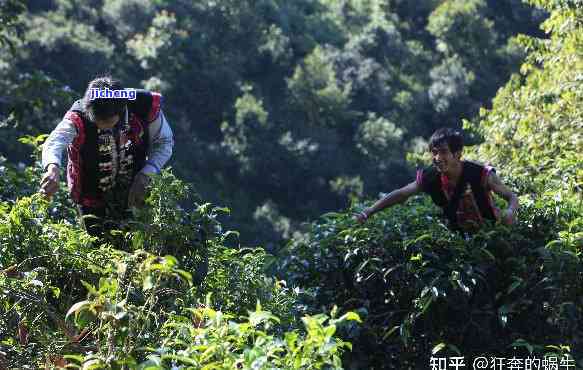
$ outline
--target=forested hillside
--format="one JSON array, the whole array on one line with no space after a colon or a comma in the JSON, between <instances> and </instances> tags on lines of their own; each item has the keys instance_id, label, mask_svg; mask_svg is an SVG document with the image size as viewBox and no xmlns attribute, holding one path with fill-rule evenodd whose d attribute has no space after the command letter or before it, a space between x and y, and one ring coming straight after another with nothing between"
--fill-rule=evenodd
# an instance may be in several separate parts
<instances>
[{"instance_id":1,"label":"forested hillside","mask_svg":"<svg viewBox=\"0 0 583 370\"><path fill-rule=\"evenodd\" d=\"M234 209L226 225L242 230L242 239L251 243L273 244L292 235L305 222L324 212L347 206L350 196L373 195L409 181L413 173L405 161L407 151L424 149L423 142L438 126L460 127L461 118L471 119L482 106L488 106L497 89L517 70L525 53L511 39L519 33L543 35L538 28L546 13L515 0L454 0L278 1L167 1L115 0L93 1L52 0L27 2L18 22L21 37L11 37L14 52L3 52L0 61L4 131L1 148L8 158L28 163L28 157L14 140L23 134L49 133L94 76L108 71L131 87L143 87L161 92L165 96L164 107L177 139L172 164L181 178L194 182L202 197Z\"/></svg>"},{"instance_id":2,"label":"forested hillside","mask_svg":"<svg viewBox=\"0 0 583 370\"><path fill-rule=\"evenodd\" d=\"M0 175L0 369L73 368L94 369L431 369L435 359L463 358L465 369L482 356L489 366L534 366L561 369L583 368L583 157L583 2L576 0L497 1L493 0L245 1L7 1L0 2L0 124ZM107 70L129 85L161 91L176 140L173 169L155 177L145 208L135 212L134 219L101 243L82 231L64 185L50 201L36 194L42 170L38 164L39 145L94 75ZM415 166L427 152L426 138L440 126L463 128L468 142L479 144L465 149L464 156L492 164L519 196L520 207L515 225L488 224L474 235L453 234L443 223L438 209L423 195L378 214L362 225L352 218L382 192L412 180Z\"/></svg>"}]
</instances>

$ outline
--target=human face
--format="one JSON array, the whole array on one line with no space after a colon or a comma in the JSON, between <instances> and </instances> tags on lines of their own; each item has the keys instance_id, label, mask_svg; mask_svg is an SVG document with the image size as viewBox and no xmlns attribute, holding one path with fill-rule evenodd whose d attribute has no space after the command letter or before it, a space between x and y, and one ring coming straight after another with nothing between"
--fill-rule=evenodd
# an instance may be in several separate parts
<instances>
[{"instance_id":1,"label":"human face","mask_svg":"<svg viewBox=\"0 0 583 370\"><path fill-rule=\"evenodd\" d=\"M117 114L109 118L103 119L96 119L95 124L101 129L110 129L114 127L119 120L121 115Z\"/></svg>"},{"instance_id":2,"label":"human face","mask_svg":"<svg viewBox=\"0 0 583 370\"><path fill-rule=\"evenodd\" d=\"M448 173L458 165L461 156L461 152L452 153L447 143L444 143L431 149L433 163L440 173Z\"/></svg>"}]
</instances>

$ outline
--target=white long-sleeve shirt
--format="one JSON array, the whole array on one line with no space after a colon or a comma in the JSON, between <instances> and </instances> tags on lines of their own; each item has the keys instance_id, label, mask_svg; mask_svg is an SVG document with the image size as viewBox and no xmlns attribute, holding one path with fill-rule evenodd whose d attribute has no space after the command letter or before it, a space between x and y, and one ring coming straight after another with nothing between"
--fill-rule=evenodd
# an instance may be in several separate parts
<instances>
[{"instance_id":1,"label":"white long-sleeve shirt","mask_svg":"<svg viewBox=\"0 0 583 370\"><path fill-rule=\"evenodd\" d=\"M146 164L140 171L145 174L159 173L171 156L174 143L173 134L169 125L162 111L161 110L159 116L148 125L149 142L146 154ZM55 164L62 168L62 155L65 149L74 141L78 134L77 129L73 123L68 119L63 119L51 133L43 145L42 158L42 165L45 170L49 164ZM126 109L126 121L128 114Z\"/></svg>"}]
</instances>

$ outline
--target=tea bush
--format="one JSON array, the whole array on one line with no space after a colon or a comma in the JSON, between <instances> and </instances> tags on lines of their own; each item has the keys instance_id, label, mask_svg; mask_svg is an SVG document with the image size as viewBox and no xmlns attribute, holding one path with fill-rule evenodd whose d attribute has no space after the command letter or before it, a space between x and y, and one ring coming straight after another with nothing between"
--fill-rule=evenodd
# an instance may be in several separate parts
<instances>
[{"instance_id":1,"label":"tea bush","mask_svg":"<svg viewBox=\"0 0 583 370\"><path fill-rule=\"evenodd\" d=\"M192 189L167 172L155 179L144 209L137 211L133 220L122 225L103 240L90 237L73 221L51 215L51 205L40 194L6 201L0 205L0 321L0 368L31 368L65 366L87 369L110 368L166 368L178 364L230 369L228 364L236 363L243 368L263 369L276 362L287 368L341 368L340 355L350 345L333 337L336 325L359 318L353 314L339 318L320 316L304 317L305 329L297 319L304 312L296 302L296 292L264 273L269 257L263 249L228 246L237 236L235 232L222 230L218 215L229 210L203 203L188 204ZM15 169L7 166L8 178L16 179ZM38 174L29 173L30 179L38 183Z\"/></svg>"},{"instance_id":2,"label":"tea bush","mask_svg":"<svg viewBox=\"0 0 583 370\"><path fill-rule=\"evenodd\" d=\"M330 213L312 225L310 237L305 241L292 241L287 247L280 266L283 276L291 283L316 292L314 297L305 296L304 302L316 311L339 305L341 310L353 310L361 314L364 326L348 328L342 335L354 343L354 352L346 362L355 368L427 368L431 356L439 350L439 355L459 355L468 358L484 355L504 357L535 355L542 356L556 346L582 360L583 318L583 268L580 261L581 224L571 224L571 231L565 232L554 222L555 210L524 206L521 210L518 223L512 227L493 225L472 236L452 234L440 221L429 202L418 198L406 207L393 208L378 215L364 225L356 225L351 213ZM560 215L572 218L580 209L565 206L559 209Z\"/></svg>"}]
</instances>

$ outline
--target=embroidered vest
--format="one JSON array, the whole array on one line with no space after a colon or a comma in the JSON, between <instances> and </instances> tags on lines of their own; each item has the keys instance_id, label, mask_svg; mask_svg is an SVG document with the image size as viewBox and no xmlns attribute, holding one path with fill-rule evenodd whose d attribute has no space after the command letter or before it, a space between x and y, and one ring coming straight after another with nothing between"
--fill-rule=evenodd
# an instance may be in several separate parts
<instances>
[{"instance_id":1,"label":"embroidered vest","mask_svg":"<svg viewBox=\"0 0 583 370\"><path fill-rule=\"evenodd\" d=\"M484 186L482 179L483 172L485 167L477 163L468 161L463 161L463 167L462 174L457 184L453 193L449 199L444 192L441 182L441 174L434 166L424 169L421 176L421 187L424 192L430 195L434 203L442 208L445 216L453 227L457 227L458 220L457 213L460 201L464 194L469 188L473 194L476 204L482 218L492 220L496 220L495 213L491 201L490 193Z\"/></svg>"},{"instance_id":2,"label":"embroidered vest","mask_svg":"<svg viewBox=\"0 0 583 370\"><path fill-rule=\"evenodd\" d=\"M71 108L64 116L75 124L78 135L68 149L67 179L70 193L74 202L81 205L91 207L102 207L108 198L123 199L124 207L127 202L127 194L135 176L145 165L148 142L148 124L158 117L160 111L162 98L160 94L143 90L137 90L136 99L127 101L127 115L120 120L113 129L99 130L95 123L90 120L84 110L82 100L76 101Z\"/></svg>"}]
</instances>

